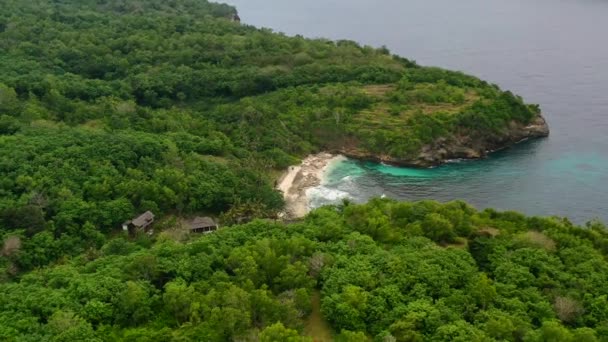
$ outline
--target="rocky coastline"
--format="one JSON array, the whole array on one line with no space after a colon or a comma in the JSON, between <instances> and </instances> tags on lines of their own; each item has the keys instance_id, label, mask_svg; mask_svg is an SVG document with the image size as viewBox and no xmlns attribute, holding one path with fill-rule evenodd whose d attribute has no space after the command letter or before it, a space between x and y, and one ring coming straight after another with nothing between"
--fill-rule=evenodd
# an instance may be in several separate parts
<instances>
[{"instance_id":1,"label":"rocky coastline","mask_svg":"<svg viewBox=\"0 0 608 342\"><path fill-rule=\"evenodd\" d=\"M541 114L529 124L525 125L513 122L500 135L495 133L484 135L463 134L448 138L443 138L423 147L418 155L414 158L396 158L392 156L372 153L355 147L349 148L329 149L329 152L323 152L306 157L299 165L289 167L278 182L277 187L284 195L286 205L281 217L286 220L298 219L306 215L310 211L307 191L320 184L329 165L338 160L345 157L360 160L385 163L394 166L427 168L441 165L456 159L481 159L496 151L507 148L527 140L549 136L550 132L548 124Z\"/></svg>"},{"instance_id":2,"label":"rocky coastline","mask_svg":"<svg viewBox=\"0 0 608 342\"><path fill-rule=\"evenodd\" d=\"M355 147L334 149L330 151L335 154L340 154L353 159L380 162L396 166L425 168L438 166L456 159L482 159L492 153L531 139L548 137L551 132L545 118L539 114L529 125L513 122L501 133L481 134L467 134L467 132L447 138L441 138L430 144L423 146L419 154L412 158L400 158L388 155L376 154Z\"/></svg>"}]
</instances>

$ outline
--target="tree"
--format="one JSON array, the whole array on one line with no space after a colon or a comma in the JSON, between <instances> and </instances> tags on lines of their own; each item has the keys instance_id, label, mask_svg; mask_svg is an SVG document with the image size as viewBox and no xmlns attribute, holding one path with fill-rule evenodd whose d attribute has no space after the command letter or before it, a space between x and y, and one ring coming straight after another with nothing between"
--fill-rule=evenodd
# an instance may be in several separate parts
<instances>
[{"instance_id":1,"label":"tree","mask_svg":"<svg viewBox=\"0 0 608 342\"><path fill-rule=\"evenodd\" d=\"M117 309L115 319L117 323L126 326L138 325L146 322L154 315L152 310L155 302L155 298L149 283L143 282L139 282L127 281L125 289L117 295L116 301L113 303Z\"/></svg>"},{"instance_id":2,"label":"tree","mask_svg":"<svg viewBox=\"0 0 608 342\"><path fill-rule=\"evenodd\" d=\"M573 331L573 341L582 342L595 342L600 340L597 337L598 334L593 329L589 328L580 328Z\"/></svg>"},{"instance_id":3,"label":"tree","mask_svg":"<svg viewBox=\"0 0 608 342\"><path fill-rule=\"evenodd\" d=\"M324 315L338 327L342 329L365 330L366 326L365 319L369 296L367 292L361 288L353 285L344 286L343 292L324 298L322 302L322 311Z\"/></svg>"},{"instance_id":4,"label":"tree","mask_svg":"<svg viewBox=\"0 0 608 342\"><path fill-rule=\"evenodd\" d=\"M572 333L558 323L559 322L550 321L545 321L539 329L529 333L525 338L525 341L536 342L547 342L551 341L560 342L569 342L574 341Z\"/></svg>"},{"instance_id":5,"label":"tree","mask_svg":"<svg viewBox=\"0 0 608 342\"><path fill-rule=\"evenodd\" d=\"M449 221L440 214L436 213L431 213L426 216L422 222L422 227L424 235L434 241L447 243L448 242L453 242L456 236L454 231L453 226L450 221Z\"/></svg>"},{"instance_id":6,"label":"tree","mask_svg":"<svg viewBox=\"0 0 608 342\"><path fill-rule=\"evenodd\" d=\"M170 282L165 285L165 292L163 295L163 299L165 306L175 319L178 325L179 325L187 321L191 315L193 305L197 305L194 289L190 286L187 285L183 279L177 279L171 282Z\"/></svg>"},{"instance_id":7,"label":"tree","mask_svg":"<svg viewBox=\"0 0 608 342\"><path fill-rule=\"evenodd\" d=\"M302 288L312 288L316 282L307 275L309 271L307 266L301 262L295 262L297 263L287 265L287 266L274 281L277 285L277 290L280 291Z\"/></svg>"},{"instance_id":8,"label":"tree","mask_svg":"<svg viewBox=\"0 0 608 342\"><path fill-rule=\"evenodd\" d=\"M264 329L260 334L260 342L309 342L313 340L309 338L301 337L296 330L288 329L284 327L282 323L278 322Z\"/></svg>"},{"instance_id":9,"label":"tree","mask_svg":"<svg viewBox=\"0 0 608 342\"><path fill-rule=\"evenodd\" d=\"M565 323L573 323L583 311L583 309L578 302L570 298L562 296L555 298L554 304L554 308L557 315L560 320Z\"/></svg>"},{"instance_id":10,"label":"tree","mask_svg":"<svg viewBox=\"0 0 608 342\"><path fill-rule=\"evenodd\" d=\"M466 342L471 341L475 342L488 341L490 340L488 336L482 331L464 321L460 320L451 324L447 324L442 326L438 328L436 332L433 336L431 340L434 341L445 341Z\"/></svg>"},{"instance_id":11,"label":"tree","mask_svg":"<svg viewBox=\"0 0 608 342\"><path fill-rule=\"evenodd\" d=\"M47 325L48 329L52 336L52 341L62 342L81 341L91 341L93 342L102 341L101 338L97 337L90 324L80 317L71 312L57 311L51 317Z\"/></svg>"},{"instance_id":12,"label":"tree","mask_svg":"<svg viewBox=\"0 0 608 342\"><path fill-rule=\"evenodd\" d=\"M476 277L472 279L468 287L468 292L473 298L477 304L482 310L486 310L491 303L495 300L497 296L497 292L491 281L486 274L481 274Z\"/></svg>"},{"instance_id":13,"label":"tree","mask_svg":"<svg viewBox=\"0 0 608 342\"><path fill-rule=\"evenodd\" d=\"M367 341L369 340L365 333L361 332L354 332L346 330L342 330L340 334L336 337L335 341L338 342L362 342Z\"/></svg>"},{"instance_id":14,"label":"tree","mask_svg":"<svg viewBox=\"0 0 608 342\"><path fill-rule=\"evenodd\" d=\"M10 135L15 133L20 130L21 125L19 121L15 118L7 115L1 115L0 113L0 135Z\"/></svg>"},{"instance_id":15,"label":"tree","mask_svg":"<svg viewBox=\"0 0 608 342\"><path fill-rule=\"evenodd\" d=\"M41 207L33 205L20 206L22 207L5 209L4 211L0 211L0 223L10 229L26 229L26 231L30 236L44 229L46 224L44 212Z\"/></svg>"},{"instance_id":16,"label":"tree","mask_svg":"<svg viewBox=\"0 0 608 342\"><path fill-rule=\"evenodd\" d=\"M15 90L9 87L2 83L0 83L0 118L4 114L12 116L16 116L19 114L19 110L20 104L16 94Z\"/></svg>"}]
</instances>

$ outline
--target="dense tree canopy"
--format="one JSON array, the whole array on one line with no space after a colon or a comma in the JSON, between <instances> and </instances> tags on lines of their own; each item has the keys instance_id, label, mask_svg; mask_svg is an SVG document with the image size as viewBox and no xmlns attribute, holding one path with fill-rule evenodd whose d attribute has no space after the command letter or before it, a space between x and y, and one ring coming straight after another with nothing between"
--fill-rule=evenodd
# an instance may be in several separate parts
<instances>
[{"instance_id":1,"label":"dense tree canopy","mask_svg":"<svg viewBox=\"0 0 608 342\"><path fill-rule=\"evenodd\" d=\"M598 222L581 229L562 219L527 217L514 212L478 211L461 202L442 204L434 202L404 203L374 199L370 204L327 207L313 212L301 223L287 225L261 221L222 229L215 234L180 242L163 232L152 245L148 238L132 242L118 236L99 248L93 247L81 255L23 275L19 281L0 283L0 339L20 341L107 341L311 341L301 333L311 311L311 295L318 290L321 296L321 315L329 322L337 341L605 341L608 337L608 230ZM11 263L24 255L17 247L10 251L10 237L5 235L3 252ZM440 229L451 229L449 237L422 229L426 225L441 220Z\"/></svg>"},{"instance_id":2,"label":"dense tree canopy","mask_svg":"<svg viewBox=\"0 0 608 342\"><path fill-rule=\"evenodd\" d=\"M94 0L77 1L3 0L0 7L0 230L50 242L38 259L18 262L20 271L43 265L63 254L77 253L104 242L100 233L110 233L122 221L148 209L158 214L222 213L228 211L271 217L282 207L281 195L273 190L273 171L293 164L305 154L319 150L353 147L385 155L404 156L417 153L423 145L450 134L486 134L503 129L512 121L527 123L539 111L511 94L476 78L435 68L423 68L405 59L390 55L386 48L376 49L351 42L290 37L234 22L235 8L200 0L159 1Z\"/></svg>"},{"instance_id":3,"label":"dense tree canopy","mask_svg":"<svg viewBox=\"0 0 608 342\"><path fill-rule=\"evenodd\" d=\"M284 203L273 185L276 173L312 151L348 148L397 157L415 155L427 144L452 137L495 135L513 125L526 125L537 117L540 109L497 87L461 73L426 67L379 49L350 42L287 36L234 22L235 8L202 0L3 0L0 11L0 340L14 341L311 341L304 333L310 315L325 317L337 341L444 341L597 341L608 337L608 233L600 222L576 228L566 220L525 217L516 213L478 212L460 201L443 205L433 202L405 203L377 200L362 206L348 205L318 209L301 222L289 225L260 220L220 230L217 234L184 241L170 230L155 236L124 236L117 231L123 221L149 209L166 221L194 214L222 214L227 223L256 218L274 218Z\"/></svg>"}]
</instances>

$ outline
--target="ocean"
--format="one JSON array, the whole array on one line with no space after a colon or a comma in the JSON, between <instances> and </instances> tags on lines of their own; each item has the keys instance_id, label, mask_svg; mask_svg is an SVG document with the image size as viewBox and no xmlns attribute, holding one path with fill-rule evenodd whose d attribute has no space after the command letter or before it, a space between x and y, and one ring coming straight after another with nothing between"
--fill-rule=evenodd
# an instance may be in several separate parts
<instances>
[{"instance_id":1,"label":"ocean","mask_svg":"<svg viewBox=\"0 0 608 342\"><path fill-rule=\"evenodd\" d=\"M417 61L420 65L430 65L467 72L521 95L527 102L540 104L551 128L551 136L496 153L486 160L458 162L431 169L413 169L347 160L333 165L323 185L311 192L311 206L338 202L344 196L360 202L378 196L409 200L432 199L443 201L462 199L479 208L491 207L503 210L516 210L532 215L559 215L581 224L596 217L608 223L608 43L608 0L467 0L459 2L448 0L307 0L230 0L238 9L244 23L270 28L291 35L299 34L313 38L349 39L372 46L387 46L392 52Z\"/></svg>"}]
</instances>

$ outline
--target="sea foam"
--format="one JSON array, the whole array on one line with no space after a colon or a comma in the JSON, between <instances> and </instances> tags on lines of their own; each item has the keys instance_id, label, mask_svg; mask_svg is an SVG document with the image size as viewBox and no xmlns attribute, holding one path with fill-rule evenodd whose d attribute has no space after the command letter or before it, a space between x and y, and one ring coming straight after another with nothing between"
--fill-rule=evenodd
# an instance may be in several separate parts
<instances>
[{"instance_id":1,"label":"sea foam","mask_svg":"<svg viewBox=\"0 0 608 342\"><path fill-rule=\"evenodd\" d=\"M309 200L309 207L312 209L320 207L325 205L340 204L343 199L349 199L353 197L349 193L336 189L329 188L325 186L321 185L316 187L308 189L306 193Z\"/></svg>"}]
</instances>

